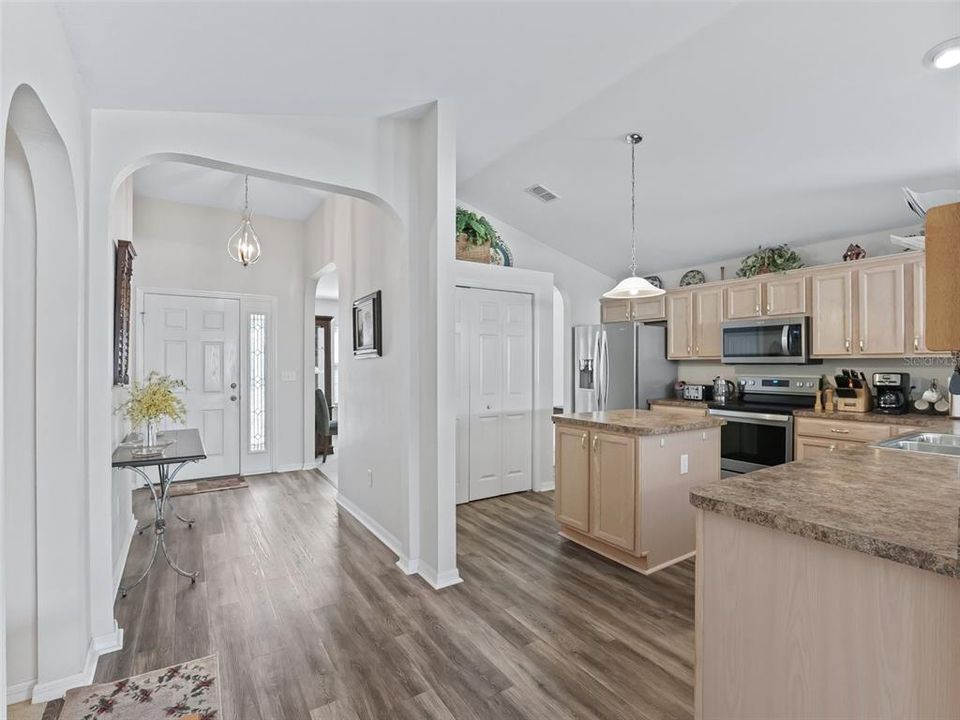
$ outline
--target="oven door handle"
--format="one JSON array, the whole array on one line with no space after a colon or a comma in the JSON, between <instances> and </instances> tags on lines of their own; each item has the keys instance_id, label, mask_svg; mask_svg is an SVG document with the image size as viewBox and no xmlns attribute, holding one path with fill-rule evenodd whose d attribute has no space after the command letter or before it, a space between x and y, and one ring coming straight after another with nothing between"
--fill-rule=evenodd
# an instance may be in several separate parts
<instances>
[{"instance_id":1,"label":"oven door handle","mask_svg":"<svg viewBox=\"0 0 960 720\"><path fill-rule=\"evenodd\" d=\"M794 418L788 415L771 414L728 410L713 409L709 409L708 414L718 417L735 419L739 421L749 422L753 424L780 424L787 425L792 423Z\"/></svg>"}]
</instances>

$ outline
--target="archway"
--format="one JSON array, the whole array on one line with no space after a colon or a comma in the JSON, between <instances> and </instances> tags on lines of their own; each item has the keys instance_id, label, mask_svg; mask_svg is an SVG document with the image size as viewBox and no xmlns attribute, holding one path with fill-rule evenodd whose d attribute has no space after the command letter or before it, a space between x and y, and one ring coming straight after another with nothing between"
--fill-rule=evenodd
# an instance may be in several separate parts
<instances>
[{"instance_id":1,"label":"archway","mask_svg":"<svg viewBox=\"0 0 960 720\"><path fill-rule=\"evenodd\" d=\"M3 652L11 657L8 685L16 698L42 700L62 694L66 678L77 677L84 670L89 636L86 524L86 479L83 474L85 431L82 387L84 383L82 238L70 159L63 140L37 94L25 84L13 93L6 128L4 204L13 210L4 221L3 252L4 267L3 314L5 325L2 375L4 464L4 520L5 552L16 575L4 579L4 593L13 596L9 648L4 637ZM21 582L34 584L35 596L24 591Z\"/></svg>"}]
</instances>

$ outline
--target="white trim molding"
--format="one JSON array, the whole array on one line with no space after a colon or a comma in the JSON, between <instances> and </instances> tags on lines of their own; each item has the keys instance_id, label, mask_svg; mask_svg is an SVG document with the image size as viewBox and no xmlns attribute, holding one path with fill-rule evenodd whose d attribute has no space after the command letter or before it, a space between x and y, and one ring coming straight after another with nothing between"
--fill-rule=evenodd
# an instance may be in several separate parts
<instances>
[{"instance_id":1,"label":"white trim molding","mask_svg":"<svg viewBox=\"0 0 960 720\"><path fill-rule=\"evenodd\" d=\"M370 516L338 491L336 498L337 505L345 510L359 522L399 558L405 557L402 551L402 545L399 539L392 534ZM404 562L409 563L409 559Z\"/></svg>"},{"instance_id":2,"label":"white trim molding","mask_svg":"<svg viewBox=\"0 0 960 720\"><path fill-rule=\"evenodd\" d=\"M123 542L123 548L118 555L114 566L113 575L113 591L115 596L119 589L121 583L126 562L132 542L132 540L138 526L137 518L131 513L130 519Z\"/></svg>"},{"instance_id":3,"label":"white trim molding","mask_svg":"<svg viewBox=\"0 0 960 720\"><path fill-rule=\"evenodd\" d=\"M433 589L438 590L462 583L463 579L460 577L458 569L454 568L439 575L435 569L425 563L421 560L419 563L419 569L418 573Z\"/></svg>"},{"instance_id":4,"label":"white trim molding","mask_svg":"<svg viewBox=\"0 0 960 720\"><path fill-rule=\"evenodd\" d=\"M34 688L36 684L36 680L23 681L7 687L6 692L6 705L10 705L23 702L31 699Z\"/></svg>"},{"instance_id":5,"label":"white trim molding","mask_svg":"<svg viewBox=\"0 0 960 720\"><path fill-rule=\"evenodd\" d=\"M33 687L32 698L33 703L47 702L63 697L64 693L71 689L91 684L93 680L99 658L103 655L121 650L123 646L123 630L114 623L114 630L109 633L92 638L88 647L83 669L78 673L62 678L37 684Z\"/></svg>"}]
</instances>

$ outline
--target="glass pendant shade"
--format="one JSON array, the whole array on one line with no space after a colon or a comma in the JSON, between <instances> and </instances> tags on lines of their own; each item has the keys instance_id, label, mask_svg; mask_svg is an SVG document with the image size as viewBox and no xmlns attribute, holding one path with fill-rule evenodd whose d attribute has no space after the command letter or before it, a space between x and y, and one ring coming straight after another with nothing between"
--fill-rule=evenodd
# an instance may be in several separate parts
<instances>
[{"instance_id":1,"label":"glass pendant shade","mask_svg":"<svg viewBox=\"0 0 960 720\"><path fill-rule=\"evenodd\" d=\"M603 294L603 297L609 299L630 299L659 296L664 294L665 290L656 287L644 278L635 276L631 276L624 279L609 291Z\"/></svg>"},{"instance_id":2,"label":"glass pendant shade","mask_svg":"<svg viewBox=\"0 0 960 720\"><path fill-rule=\"evenodd\" d=\"M231 258L245 267L255 263L259 260L261 253L261 246L257 235L252 226L250 213L245 211L239 228L232 234L227 243L228 252Z\"/></svg>"}]
</instances>

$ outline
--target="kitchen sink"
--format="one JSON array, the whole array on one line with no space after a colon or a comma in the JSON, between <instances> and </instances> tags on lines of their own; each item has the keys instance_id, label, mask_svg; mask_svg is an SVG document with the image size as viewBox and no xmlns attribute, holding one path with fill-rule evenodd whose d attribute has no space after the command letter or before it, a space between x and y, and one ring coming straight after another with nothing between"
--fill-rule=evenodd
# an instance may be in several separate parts
<instances>
[{"instance_id":1,"label":"kitchen sink","mask_svg":"<svg viewBox=\"0 0 960 720\"><path fill-rule=\"evenodd\" d=\"M960 457L960 435L925 432L919 432L900 436L873 444L872 447L907 451Z\"/></svg>"}]
</instances>

